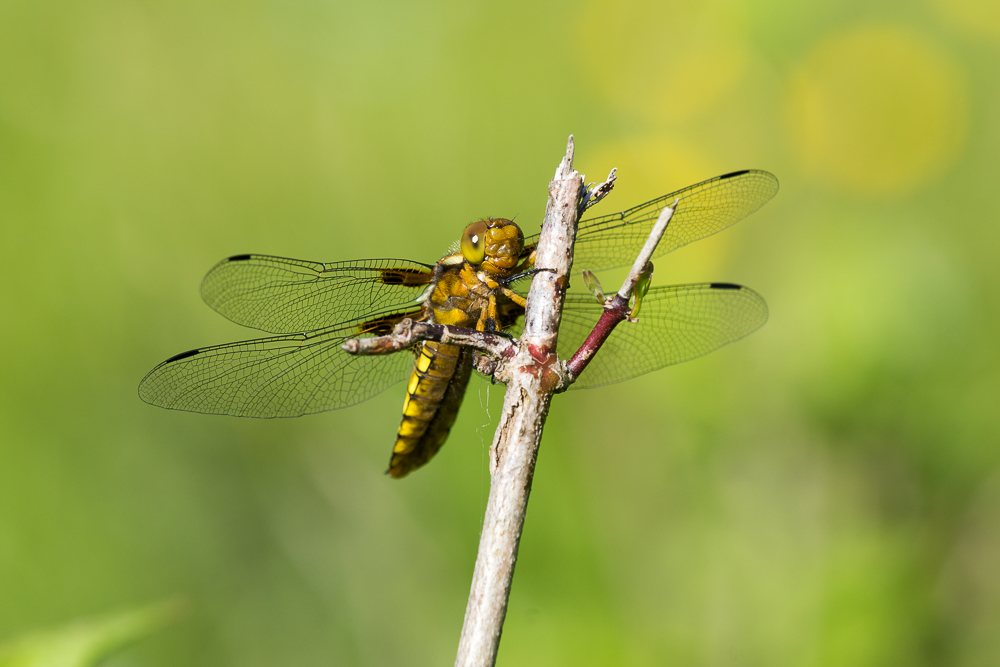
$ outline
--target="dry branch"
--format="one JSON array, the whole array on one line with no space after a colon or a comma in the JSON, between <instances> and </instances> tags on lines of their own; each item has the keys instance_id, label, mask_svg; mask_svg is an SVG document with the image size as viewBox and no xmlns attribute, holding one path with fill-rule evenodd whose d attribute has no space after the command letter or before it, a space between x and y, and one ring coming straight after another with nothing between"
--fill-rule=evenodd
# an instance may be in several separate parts
<instances>
[{"instance_id":1,"label":"dry branch","mask_svg":"<svg viewBox=\"0 0 1000 667\"><path fill-rule=\"evenodd\" d=\"M514 356L515 343L499 335L470 328L419 322L406 318L395 326L392 333L385 336L348 340L341 346L344 350L352 354L364 356L395 353L422 341L432 341L467 346L481 351L500 359L506 359Z\"/></svg>"},{"instance_id":2,"label":"dry branch","mask_svg":"<svg viewBox=\"0 0 1000 667\"><path fill-rule=\"evenodd\" d=\"M524 331L517 354L506 365L507 387L502 414L490 452L491 485L467 609L455 667L487 667L495 663L542 430L553 392L563 385L565 377L556 355L556 344L565 289L568 285L583 179L572 167L574 147L570 136L566 154L549 186L549 196L534 265L547 270L535 274L528 296Z\"/></svg>"},{"instance_id":3,"label":"dry branch","mask_svg":"<svg viewBox=\"0 0 1000 667\"><path fill-rule=\"evenodd\" d=\"M664 209L619 292L605 303L605 311L591 335L567 364L557 357L558 330L572 262L578 215L611 192L617 175L613 169L605 182L585 193L582 176L572 169L574 146L572 135L563 158L550 185L545 217L535 255L535 268L544 269L534 275L527 299L524 330L520 341L510 341L497 335L464 328L403 320L389 336L346 341L343 348L353 354L383 354L396 352L425 339L473 347L481 353L482 368L498 368L498 376L507 386L502 414L490 450L491 486L467 608L455 667L492 667L495 663L542 432L553 393L563 390L577 377L617 325L630 315L629 301L638 280L670 220L674 207Z\"/></svg>"}]
</instances>

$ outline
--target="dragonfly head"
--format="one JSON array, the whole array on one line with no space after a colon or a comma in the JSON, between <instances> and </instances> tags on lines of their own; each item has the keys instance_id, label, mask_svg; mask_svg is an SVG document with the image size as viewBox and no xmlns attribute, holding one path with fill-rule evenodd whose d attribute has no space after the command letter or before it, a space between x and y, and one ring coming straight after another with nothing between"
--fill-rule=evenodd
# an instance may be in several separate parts
<instances>
[{"instance_id":1,"label":"dragonfly head","mask_svg":"<svg viewBox=\"0 0 1000 667\"><path fill-rule=\"evenodd\" d=\"M489 218L472 224L465 231L461 240L461 248L463 256L470 264L480 267L490 274L505 274L518 265L524 242L523 232L513 221L501 218Z\"/></svg>"}]
</instances>

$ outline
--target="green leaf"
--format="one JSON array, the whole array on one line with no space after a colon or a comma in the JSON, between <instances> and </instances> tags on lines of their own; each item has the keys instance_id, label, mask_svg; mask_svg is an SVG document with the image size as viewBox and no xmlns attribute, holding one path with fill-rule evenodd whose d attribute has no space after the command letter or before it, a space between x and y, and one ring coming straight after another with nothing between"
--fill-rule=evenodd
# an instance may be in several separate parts
<instances>
[{"instance_id":1,"label":"green leaf","mask_svg":"<svg viewBox=\"0 0 1000 667\"><path fill-rule=\"evenodd\" d=\"M183 610L180 602L173 600L123 612L78 620L59 628L32 632L0 645L0 667L90 667L120 648L157 630L176 619Z\"/></svg>"},{"instance_id":2,"label":"green leaf","mask_svg":"<svg viewBox=\"0 0 1000 667\"><path fill-rule=\"evenodd\" d=\"M582 272L583 280L588 290L598 301L602 305L604 305L606 299L600 282L596 275L589 270L585 270Z\"/></svg>"}]
</instances>

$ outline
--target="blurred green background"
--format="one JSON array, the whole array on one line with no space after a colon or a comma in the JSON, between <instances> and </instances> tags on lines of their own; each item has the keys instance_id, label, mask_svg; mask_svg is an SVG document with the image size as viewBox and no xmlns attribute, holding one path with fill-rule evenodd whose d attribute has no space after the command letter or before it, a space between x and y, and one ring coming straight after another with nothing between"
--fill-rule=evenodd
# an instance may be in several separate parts
<instances>
[{"instance_id":1,"label":"blurred green background","mask_svg":"<svg viewBox=\"0 0 1000 667\"><path fill-rule=\"evenodd\" d=\"M731 230L657 261L656 283L730 281L749 285L768 298L772 318L762 331L711 356L617 386L557 396L545 433L499 658L503 665L983 666L1000 664L1000 382L997 176L1000 170L1000 7L994 0L617 2L188 2L2 0L0 11L0 640L182 595L188 615L111 659L114 665L441 665L454 661L489 483L486 458L503 391L475 379L450 441L430 466L399 482L383 475L402 403L401 385L356 408L293 420L255 421L163 411L139 402L135 386L152 366L180 350L254 336L205 308L196 291L203 273L225 255L258 252L325 261L384 256L434 261L481 215L514 216L530 234L542 219L548 182L573 132L579 168L597 182L617 165L620 184L597 212L619 210L719 173L756 166L776 173L783 186L775 201Z\"/></svg>"}]
</instances>

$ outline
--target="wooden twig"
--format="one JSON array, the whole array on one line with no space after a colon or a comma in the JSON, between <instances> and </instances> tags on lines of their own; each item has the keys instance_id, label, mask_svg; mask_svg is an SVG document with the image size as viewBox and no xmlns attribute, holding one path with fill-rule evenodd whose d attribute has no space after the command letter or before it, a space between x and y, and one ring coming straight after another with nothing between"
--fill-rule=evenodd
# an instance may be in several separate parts
<instances>
[{"instance_id":1,"label":"wooden twig","mask_svg":"<svg viewBox=\"0 0 1000 667\"><path fill-rule=\"evenodd\" d=\"M495 663L541 435L553 392L563 384L565 377L556 355L557 335L565 289L568 283L583 179L572 167L574 144L570 136L566 154L550 183L548 203L536 254L535 267L549 269L535 274L528 296L524 332L517 353L505 366L506 391L503 410L490 452L491 485L467 609L456 661L456 667L490 667Z\"/></svg>"},{"instance_id":2,"label":"wooden twig","mask_svg":"<svg viewBox=\"0 0 1000 667\"><path fill-rule=\"evenodd\" d=\"M618 292L618 296L628 300L631 296L641 274L652 257L662 237L666 230L679 202L678 197L671 206L665 208L660 212L659 216L642 248L637 256L629 273Z\"/></svg>"},{"instance_id":3,"label":"wooden twig","mask_svg":"<svg viewBox=\"0 0 1000 667\"><path fill-rule=\"evenodd\" d=\"M629 302L638 281L667 228L678 203L679 198L669 207L663 209L621 287L614 297L605 303L603 313L592 331L582 345L566 364L569 383L573 382L582 372L619 323L629 318L630 311Z\"/></svg>"},{"instance_id":4,"label":"wooden twig","mask_svg":"<svg viewBox=\"0 0 1000 667\"><path fill-rule=\"evenodd\" d=\"M508 359L514 356L517 343L498 335L464 327L448 326L424 322L417 322L407 318L396 325L392 333L385 336L346 340L342 347L345 351L357 355L377 355L394 353L410 347L420 341L433 341L467 346L484 352L498 359Z\"/></svg>"}]
</instances>

